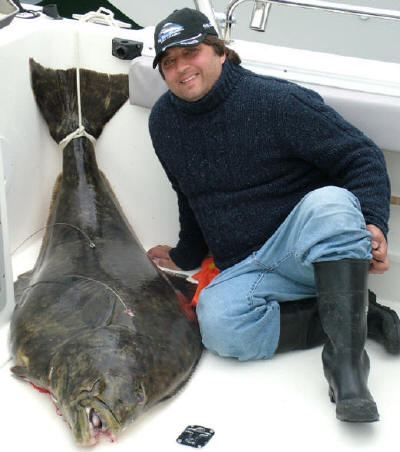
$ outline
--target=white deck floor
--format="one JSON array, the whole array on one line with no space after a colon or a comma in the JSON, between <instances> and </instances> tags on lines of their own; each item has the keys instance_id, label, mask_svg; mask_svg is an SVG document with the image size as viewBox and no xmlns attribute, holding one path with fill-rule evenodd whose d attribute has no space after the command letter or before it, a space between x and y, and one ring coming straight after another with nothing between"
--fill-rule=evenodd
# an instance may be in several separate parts
<instances>
[{"instance_id":1,"label":"white deck floor","mask_svg":"<svg viewBox=\"0 0 400 452\"><path fill-rule=\"evenodd\" d=\"M321 348L278 355L268 361L244 363L218 357L208 352L204 353L196 372L186 387L174 398L160 405L140 418L119 436L116 443L102 442L96 446L96 451L133 452L168 452L191 451L188 447L177 444L175 440L187 425L196 424L215 429L215 435L204 449L210 452L308 451L363 452L398 451L398 429L400 414L400 392L397 385L400 380L400 358L386 353L381 346L369 340L367 348L371 361L370 389L377 403L381 418L380 422L369 424L343 423L335 419L335 406L329 401L327 384L323 376L321 360ZM34 450L58 452L81 450L74 443L69 427L57 414L49 397L33 389L30 385L11 376L8 350L6 344L8 326L0 328L0 377L1 399L0 422L2 434L2 450L8 452ZM29 268L30 262L18 262L22 272ZM392 306L400 313L398 304Z\"/></svg>"}]
</instances>

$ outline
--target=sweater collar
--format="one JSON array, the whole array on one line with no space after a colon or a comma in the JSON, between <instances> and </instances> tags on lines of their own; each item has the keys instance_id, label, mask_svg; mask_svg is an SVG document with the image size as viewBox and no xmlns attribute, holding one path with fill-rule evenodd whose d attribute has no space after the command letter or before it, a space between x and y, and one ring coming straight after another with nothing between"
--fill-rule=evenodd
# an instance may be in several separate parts
<instances>
[{"instance_id":1,"label":"sweater collar","mask_svg":"<svg viewBox=\"0 0 400 452\"><path fill-rule=\"evenodd\" d=\"M223 65L221 74L214 86L204 97L197 101L191 102L184 100L176 96L169 90L170 101L179 109L191 114L198 114L205 113L212 110L222 103L236 86L245 71L241 66L237 65L226 59Z\"/></svg>"}]
</instances>

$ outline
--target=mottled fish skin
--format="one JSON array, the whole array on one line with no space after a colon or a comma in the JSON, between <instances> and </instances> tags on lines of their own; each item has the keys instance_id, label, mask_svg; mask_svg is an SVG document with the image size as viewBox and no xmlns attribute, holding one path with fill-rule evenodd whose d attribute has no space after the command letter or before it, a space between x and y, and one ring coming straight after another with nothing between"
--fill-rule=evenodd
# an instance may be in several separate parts
<instances>
[{"instance_id":1,"label":"mottled fish skin","mask_svg":"<svg viewBox=\"0 0 400 452\"><path fill-rule=\"evenodd\" d=\"M17 304L11 321L10 342L15 364L14 373L49 391L72 429L76 442L82 445L94 444L102 431L113 437L144 411L158 402L171 396L187 381L201 356L202 346L197 322L188 316L187 306L182 310L182 296L178 302L176 291L161 272L154 266L137 240L106 179L97 166L93 144L84 136L72 140L63 150L63 172L57 181L41 251L32 271L22 276L16 284ZM51 135L58 142L77 128L75 89L75 70L57 71L46 69L31 60L32 87L39 107L49 126ZM83 93L82 108L86 130L97 138L104 125L127 99L127 78L123 75L110 75L81 70Z\"/></svg>"}]
</instances>

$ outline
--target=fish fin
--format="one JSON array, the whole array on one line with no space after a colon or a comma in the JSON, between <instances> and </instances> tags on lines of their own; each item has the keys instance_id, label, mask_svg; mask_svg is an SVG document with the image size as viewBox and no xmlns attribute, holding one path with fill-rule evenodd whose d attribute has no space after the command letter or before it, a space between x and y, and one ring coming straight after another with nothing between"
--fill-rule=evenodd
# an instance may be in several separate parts
<instances>
[{"instance_id":1,"label":"fish fin","mask_svg":"<svg viewBox=\"0 0 400 452\"><path fill-rule=\"evenodd\" d=\"M59 174L54 185L51 198L50 209L50 213L53 209L53 208L55 201L57 197L57 192L58 194L59 187L62 181L62 174Z\"/></svg>"},{"instance_id":2,"label":"fish fin","mask_svg":"<svg viewBox=\"0 0 400 452\"><path fill-rule=\"evenodd\" d=\"M62 178L63 178L62 174L59 174L54 185L51 198L49 212L53 212L56 200L57 200L57 196L59 189L60 186L62 182ZM50 237L46 234L42 242L41 250L44 248L49 238ZM47 220L46 227L52 226L51 225L51 221L54 221L51 215L49 215Z\"/></svg>"},{"instance_id":3,"label":"fish fin","mask_svg":"<svg viewBox=\"0 0 400 452\"><path fill-rule=\"evenodd\" d=\"M196 369L196 368L201 356L201 352L197 360L193 365L189 371L176 386L172 389L170 393L164 396L159 402L163 402L173 397L180 392L185 385L186 385L193 375ZM202 346L200 350L203 350Z\"/></svg>"},{"instance_id":4,"label":"fish fin","mask_svg":"<svg viewBox=\"0 0 400 452\"><path fill-rule=\"evenodd\" d=\"M22 295L26 288L30 285L31 279L33 272L33 270L31 270L27 272L20 275L19 275L17 280L14 284L14 291L15 301L17 305L18 305Z\"/></svg>"},{"instance_id":5,"label":"fish fin","mask_svg":"<svg viewBox=\"0 0 400 452\"><path fill-rule=\"evenodd\" d=\"M77 100L76 69L56 70L44 67L30 58L31 84L36 101L43 116L49 127L50 134L57 143L78 128L79 124ZM128 98L129 92L127 74L112 74L100 73L85 69L80 69L80 80L82 123L88 133L96 138L100 135L104 126L125 102Z\"/></svg>"}]
</instances>

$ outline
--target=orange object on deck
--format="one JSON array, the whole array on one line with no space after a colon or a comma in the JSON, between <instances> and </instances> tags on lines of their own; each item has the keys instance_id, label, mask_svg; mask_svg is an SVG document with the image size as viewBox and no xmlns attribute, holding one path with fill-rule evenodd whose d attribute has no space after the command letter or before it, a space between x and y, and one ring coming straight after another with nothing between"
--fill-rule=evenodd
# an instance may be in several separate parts
<instances>
[{"instance_id":1,"label":"orange object on deck","mask_svg":"<svg viewBox=\"0 0 400 452\"><path fill-rule=\"evenodd\" d=\"M201 290L207 286L214 278L216 276L219 274L220 270L215 266L213 257L206 257L202 262L200 271L191 277L199 281L197 289L192 299L191 306L197 306L198 300Z\"/></svg>"}]
</instances>

